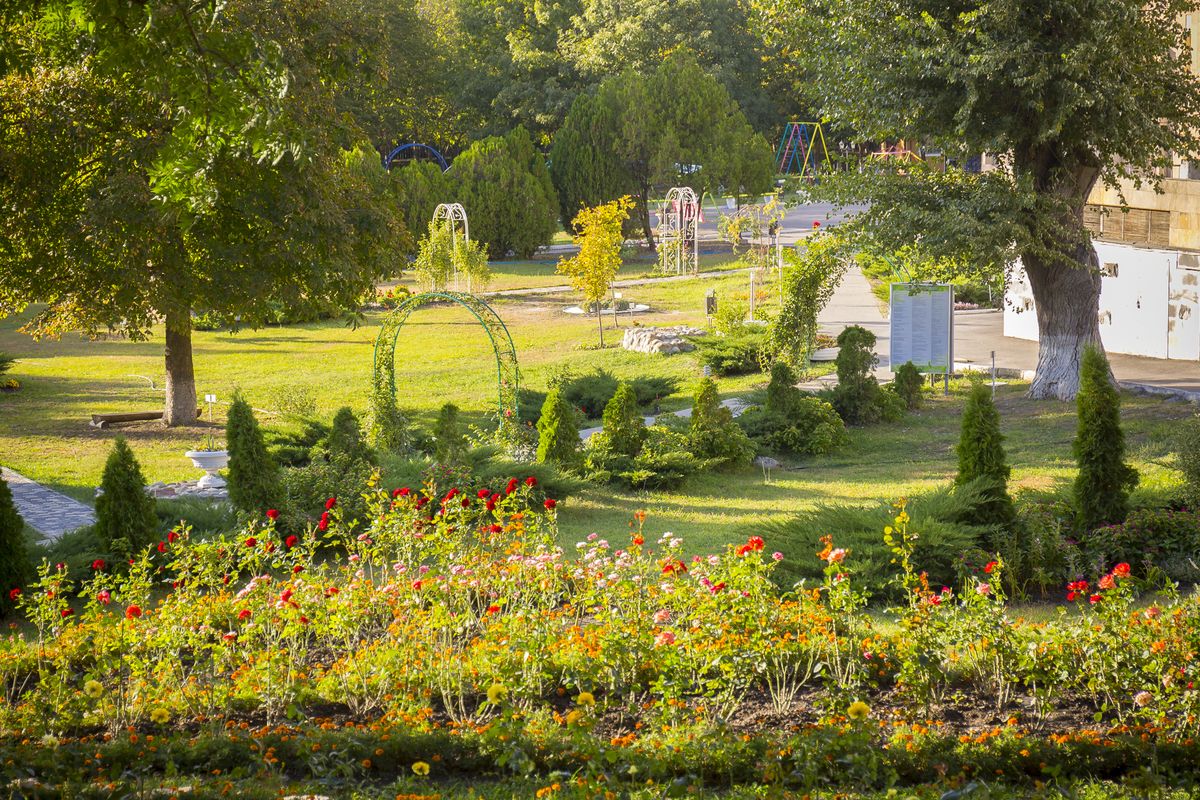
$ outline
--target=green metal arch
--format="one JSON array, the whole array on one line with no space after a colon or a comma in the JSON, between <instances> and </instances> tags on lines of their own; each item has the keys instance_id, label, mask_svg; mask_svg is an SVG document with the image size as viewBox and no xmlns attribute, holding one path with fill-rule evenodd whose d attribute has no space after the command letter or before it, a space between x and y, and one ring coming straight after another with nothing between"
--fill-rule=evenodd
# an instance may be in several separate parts
<instances>
[{"instance_id":1,"label":"green metal arch","mask_svg":"<svg viewBox=\"0 0 1200 800\"><path fill-rule=\"evenodd\" d=\"M400 330L413 312L427 305L449 302L455 303L469 311L486 331L495 356L497 371L498 409L501 428L515 424L518 418L519 365L511 336L506 326L494 309L482 299L470 294L445 291L431 291L412 296L385 317L375 343L373 359L373 373L374 387L384 389L395 398L395 353Z\"/></svg>"}]
</instances>

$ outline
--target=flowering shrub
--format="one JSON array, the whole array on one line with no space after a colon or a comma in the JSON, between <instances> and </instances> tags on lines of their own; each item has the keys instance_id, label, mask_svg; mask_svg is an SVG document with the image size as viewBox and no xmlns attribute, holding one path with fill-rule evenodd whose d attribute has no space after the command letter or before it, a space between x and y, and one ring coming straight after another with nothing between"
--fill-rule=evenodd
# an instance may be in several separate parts
<instances>
[{"instance_id":1,"label":"flowering shrub","mask_svg":"<svg viewBox=\"0 0 1200 800\"><path fill-rule=\"evenodd\" d=\"M1012 742L1012 750L1043 748L1032 738L1048 729L1068 748L1131 731L1163 744L1186 741L1200 732L1196 653L1200 650L1200 610L1194 598L1161 597L1149 606L1135 602L1129 564L1119 562L1094 583L1072 580L1063 601L1078 608L1049 623L1015 619L1004 602L1004 562L994 557L950 586L931 585L914 558L921 536L901 503L883 536L895 563L898 626L866 611L859 555L827 535L809 558L821 565L820 579L781 594L773 575L785 558L757 535L707 555L690 554L673 534L647 539L642 512L619 542L593 533L569 555L558 546L556 499L537 500L534 478L483 489L384 488L372 477L362 493L367 512L357 519L342 498L326 498L305 531L287 532L273 508L236 534L203 541L178 528L118 569L99 559L85 576L44 563L35 581L12 596L28 622L0 647L0 730L23 741L80 739L102 730L111 742L178 729L226 733L254 723L257 765L273 770L265 742L280 731L346 725L363 734L345 745L357 760L331 759L272 738L271 751L305 773L368 776L385 763L372 752L392 753L410 780L442 769L427 750L385 748L381 732L420 733L492 768L532 775L562 769L608 780L683 774L820 786L834 777L826 757L840 752L838 779L890 786L913 751L948 760L954 736ZM728 737L731 724L760 738Z\"/></svg>"}]
</instances>

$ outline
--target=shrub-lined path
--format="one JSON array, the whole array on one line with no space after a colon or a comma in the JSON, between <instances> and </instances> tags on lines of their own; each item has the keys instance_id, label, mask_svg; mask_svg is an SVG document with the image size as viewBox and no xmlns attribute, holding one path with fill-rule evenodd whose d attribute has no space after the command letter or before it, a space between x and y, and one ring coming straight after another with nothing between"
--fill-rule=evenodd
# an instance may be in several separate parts
<instances>
[{"instance_id":1,"label":"shrub-lined path","mask_svg":"<svg viewBox=\"0 0 1200 800\"><path fill-rule=\"evenodd\" d=\"M59 493L6 468L0 468L0 472L11 489L14 502L25 523L49 539L57 539L65 533L95 522L95 515L92 508L63 494Z\"/></svg>"}]
</instances>

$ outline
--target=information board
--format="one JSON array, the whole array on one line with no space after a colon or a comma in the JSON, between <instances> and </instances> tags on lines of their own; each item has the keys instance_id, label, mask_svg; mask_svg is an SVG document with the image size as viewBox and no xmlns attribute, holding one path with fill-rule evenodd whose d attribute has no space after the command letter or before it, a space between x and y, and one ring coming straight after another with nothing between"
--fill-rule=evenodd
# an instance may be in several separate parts
<instances>
[{"instance_id":1,"label":"information board","mask_svg":"<svg viewBox=\"0 0 1200 800\"><path fill-rule=\"evenodd\" d=\"M921 373L951 373L953 365L953 286L945 284L892 283L890 294L890 363L893 370L910 360Z\"/></svg>"}]
</instances>

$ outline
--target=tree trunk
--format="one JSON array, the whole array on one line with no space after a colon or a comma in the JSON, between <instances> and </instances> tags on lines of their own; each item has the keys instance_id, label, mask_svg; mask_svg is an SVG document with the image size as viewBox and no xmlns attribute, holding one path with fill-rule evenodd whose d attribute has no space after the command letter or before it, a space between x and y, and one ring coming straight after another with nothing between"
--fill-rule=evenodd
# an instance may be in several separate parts
<instances>
[{"instance_id":1,"label":"tree trunk","mask_svg":"<svg viewBox=\"0 0 1200 800\"><path fill-rule=\"evenodd\" d=\"M603 333L602 314L601 301L596 302L597 309L596 309L599 333L600 347L602 350L604 346Z\"/></svg>"},{"instance_id":2,"label":"tree trunk","mask_svg":"<svg viewBox=\"0 0 1200 800\"><path fill-rule=\"evenodd\" d=\"M644 234L648 246L651 252L656 252L656 245L653 228L651 224L651 218L649 206L650 190L649 186L642 188L642 200L640 209Z\"/></svg>"},{"instance_id":3,"label":"tree trunk","mask_svg":"<svg viewBox=\"0 0 1200 800\"><path fill-rule=\"evenodd\" d=\"M1058 263L1048 264L1026 257L1023 262L1034 296L1039 332L1039 354L1035 377L1029 392L1030 398L1072 400L1078 392L1081 362L1084 350L1090 345L1102 349L1098 320L1098 304L1101 287L1101 280L1094 248L1089 243L1082 246L1086 251L1079 254L1081 263L1077 266Z\"/></svg>"},{"instance_id":4,"label":"tree trunk","mask_svg":"<svg viewBox=\"0 0 1200 800\"><path fill-rule=\"evenodd\" d=\"M166 395L163 421L169 426L187 425L196 422L197 399L193 367L190 313L186 310L168 312L166 316L166 337L165 354L166 376Z\"/></svg>"}]
</instances>

